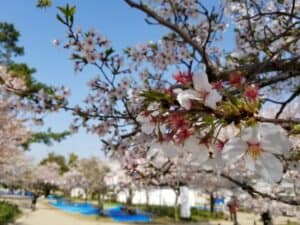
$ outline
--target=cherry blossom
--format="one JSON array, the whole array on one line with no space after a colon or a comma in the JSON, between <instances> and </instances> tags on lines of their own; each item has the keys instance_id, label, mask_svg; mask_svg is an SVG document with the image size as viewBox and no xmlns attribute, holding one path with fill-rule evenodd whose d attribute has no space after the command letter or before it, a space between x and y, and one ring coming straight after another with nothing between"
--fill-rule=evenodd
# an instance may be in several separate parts
<instances>
[{"instance_id":1,"label":"cherry blossom","mask_svg":"<svg viewBox=\"0 0 300 225\"><path fill-rule=\"evenodd\" d=\"M102 35L94 30L83 31L74 29L70 21L64 21L68 32L68 41L65 46L70 52L76 71L82 71L86 65L93 65L101 73L89 82L90 93L86 97L84 105L65 107L72 111L74 118L72 126L75 130L82 126L90 132L97 134L103 142L102 149L109 155L116 157L122 162L122 168L135 184L147 184L160 185L166 183L175 186L176 180L185 185L193 185L192 177L203 172L220 176L253 195L299 205L299 199L282 199L276 190L271 194L255 189L256 181L262 178L272 183L276 182L281 183L289 172L284 170L291 161L295 163L299 150L298 146L299 132L298 100L299 90L299 41L297 25L299 4L294 1L244 1L240 2L227 0L222 1L221 7L208 7L204 2L190 1L146 1L124 0L130 7L145 13L147 23L163 26L164 33L158 39L139 43L124 50L125 54L117 53L112 44ZM233 49L228 49L222 41L225 32L230 35L234 44ZM230 25L232 29L227 30Z\"/></svg>"},{"instance_id":2,"label":"cherry blossom","mask_svg":"<svg viewBox=\"0 0 300 225\"><path fill-rule=\"evenodd\" d=\"M222 98L220 94L214 89L213 88L211 84L209 84L208 79L206 74L202 73L203 74L194 74L193 77L193 84L194 90L187 90L179 91L178 96L177 94L177 99L181 106L187 110L191 109L191 100L196 100L201 101L205 104L204 105L210 108L215 109L216 107L216 103L220 101L221 101Z\"/></svg>"},{"instance_id":3,"label":"cherry blossom","mask_svg":"<svg viewBox=\"0 0 300 225\"><path fill-rule=\"evenodd\" d=\"M223 153L223 158L229 163L233 163L241 158L245 161L245 166L250 170L258 173L266 179L270 181L277 182L281 179L283 172L283 167L280 161L276 157L275 155L285 155L291 148L291 144L287 138L287 137L282 134L279 127L275 125L258 124L251 127L245 128L242 132L240 137L233 138L227 142L222 153Z\"/></svg>"}]
</instances>

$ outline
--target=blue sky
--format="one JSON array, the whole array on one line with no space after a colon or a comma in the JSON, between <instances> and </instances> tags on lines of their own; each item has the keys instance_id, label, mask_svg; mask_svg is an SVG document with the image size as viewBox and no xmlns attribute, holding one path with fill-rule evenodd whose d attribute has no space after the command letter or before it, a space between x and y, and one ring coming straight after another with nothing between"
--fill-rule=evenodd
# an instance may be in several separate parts
<instances>
[{"instance_id":1,"label":"blue sky","mask_svg":"<svg viewBox=\"0 0 300 225\"><path fill-rule=\"evenodd\" d=\"M50 84L57 85L64 85L71 88L72 95L70 101L73 103L80 103L82 99L86 96L87 91L86 84L89 79L96 75L96 71L89 69L85 70L81 73L75 74L73 70L73 63L68 59L69 53L63 49L55 47L50 43L54 39L59 39L64 40L66 34L65 27L58 22L55 18L57 11L55 7L41 10L35 7L36 0L1 0L0 17L0 21L13 23L21 33L20 44L25 47L25 55L16 59L16 61L26 62L31 66L37 68L36 78L40 81ZM53 0L53 6L65 5L67 3L77 5L77 12L75 18L75 24L85 29L94 28L112 41L114 47L119 50L125 47L151 40L158 40L163 30L155 26L149 27L144 21L144 14L130 8L123 1L119 0L102 1L96 0ZM62 142L49 147L44 145L36 144L32 145L30 153L38 160L44 156L49 152L54 151L61 154L66 154L74 152L83 157L94 155L102 156L100 149L100 142L97 137L86 133L83 129L77 134L68 138ZM46 116L46 125L43 129L50 127L55 131L61 131L67 129L71 120L71 116L65 113Z\"/></svg>"},{"instance_id":2,"label":"blue sky","mask_svg":"<svg viewBox=\"0 0 300 225\"><path fill-rule=\"evenodd\" d=\"M86 83L92 77L96 75L96 71L89 69L85 70L81 73L75 74L73 70L73 63L68 59L69 53L63 49L54 47L51 42L55 38L63 40L65 37L65 27L58 22L55 18L57 11L55 7L43 10L35 8L36 0L30 0L23 1L17 0L1 0L0 21L12 23L21 32L20 45L25 46L25 55L16 59L16 61L25 62L37 69L36 78L40 81L50 84L57 85L64 85L71 88L72 94L70 101L73 103L80 103L87 93ZM109 38L117 49L135 44L141 42L158 39L162 31L156 27L149 28L145 23L143 14L132 9L121 1L113 0L101 4L96 0L91 0L87 1L77 0L68 1L62 0L53 0L53 6L65 5L67 3L77 5L77 11L75 19L75 23L84 29L94 28ZM32 145L30 153L37 161L47 154L52 151L65 155L71 152L75 152L79 155L83 157L94 155L102 156L99 139L95 135L86 134L83 129L79 133L68 138L64 141L51 146L47 146L39 144ZM47 115L45 128L50 127L55 131L61 131L68 128L71 116L66 113L61 113L54 115Z\"/></svg>"}]
</instances>

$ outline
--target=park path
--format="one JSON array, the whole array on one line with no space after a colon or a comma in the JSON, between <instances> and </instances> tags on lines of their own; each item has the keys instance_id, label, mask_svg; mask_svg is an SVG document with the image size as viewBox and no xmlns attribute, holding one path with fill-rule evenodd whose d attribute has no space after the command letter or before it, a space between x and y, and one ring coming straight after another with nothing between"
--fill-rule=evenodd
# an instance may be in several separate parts
<instances>
[{"instance_id":1,"label":"park path","mask_svg":"<svg viewBox=\"0 0 300 225\"><path fill-rule=\"evenodd\" d=\"M60 211L52 207L44 201L40 201L40 202L37 206L37 210L33 212L27 208L23 209L23 215L18 219L17 220L14 225L99 225L103 224L108 225L116 225L116 223L105 222L105 223L95 220L97 219L91 218L85 218L82 216L75 214L71 214L63 212ZM119 225L124 225L126 224L119 223Z\"/></svg>"},{"instance_id":2,"label":"park path","mask_svg":"<svg viewBox=\"0 0 300 225\"><path fill-rule=\"evenodd\" d=\"M14 225L129 225L124 223L117 223L103 220L99 221L93 217L91 218L77 214L66 213L56 209L50 206L46 201L42 200L37 206L37 210L33 212L27 208L23 209L23 215L18 219ZM252 225L254 224L259 225L263 224L259 221L259 216L253 214L243 213L238 213L238 219L240 225ZM277 225L286 225L288 219L294 222L300 222L299 218L277 217L274 224ZM185 225L232 225L232 222L228 221L213 221L215 222L203 223L188 223Z\"/></svg>"}]
</instances>

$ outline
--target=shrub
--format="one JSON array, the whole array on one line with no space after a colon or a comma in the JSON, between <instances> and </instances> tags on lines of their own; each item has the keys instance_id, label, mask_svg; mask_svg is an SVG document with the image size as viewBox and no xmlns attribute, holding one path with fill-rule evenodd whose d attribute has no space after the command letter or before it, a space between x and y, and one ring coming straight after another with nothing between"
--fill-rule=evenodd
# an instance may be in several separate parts
<instances>
[{"instance_id":1,"label":"shrub","mask_svg":"<svg viewBox=\"0 0 300 225\"><path fill-rule=\"evenodd\" d=\"M166 206L148 205L134 205L135 207L152 214L156 216L164 216L173 218L174 216L174 207L172 206ZM177 208L178 214L179 212L179 208Z\"/></svg>"},{"instance_id":2,"label":"shrub","mask_svg":"<svg viewBox=\"0 0 300 225\"><path fill-rule=\"evenodd\" d=\"M16 217L21 213L17 205L15 205L2 201L0 201L0 225L5 225L9 223L9 222L13 222Z\"/></svg>"},{"instance_id":3,"label":"shrub","mask_svg":"<svg viewBox=\"0 0 300 225\"><path fill-rule=\"evenodd\" d=\"M174 207L170 206L166 206L144 205L135 205L133 206L144 211L150 213L155 216L162 217L167 217L174 218ZM208 211L200 209L195 208L191 208L191 214L192 216L191 220L194 221L207 221L213 219L220 219L224 218L224 214L221 212L214 212L212 216L210 212L211 211ZM179 215L179 208L177 208L177 212Z\"/></svg>"}]
</instances>

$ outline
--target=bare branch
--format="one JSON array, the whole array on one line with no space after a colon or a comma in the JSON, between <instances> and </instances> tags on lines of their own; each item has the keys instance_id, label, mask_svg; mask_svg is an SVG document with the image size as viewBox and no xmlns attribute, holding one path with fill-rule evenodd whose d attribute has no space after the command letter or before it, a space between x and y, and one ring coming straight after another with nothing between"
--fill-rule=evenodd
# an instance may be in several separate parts
<instances>
[{"instance_id":1,"label":"bare branch","mask_svg":"<svg viewBox=\"0 0 300 225\"><path fill-rule=\"evenodd\" d=\"M287 105L293 100L300 94L300 88L298 88L287 100L283 102L278 112L277 113L275 118L278 119L281 114Z\"/></svg>"}]
</instances>

